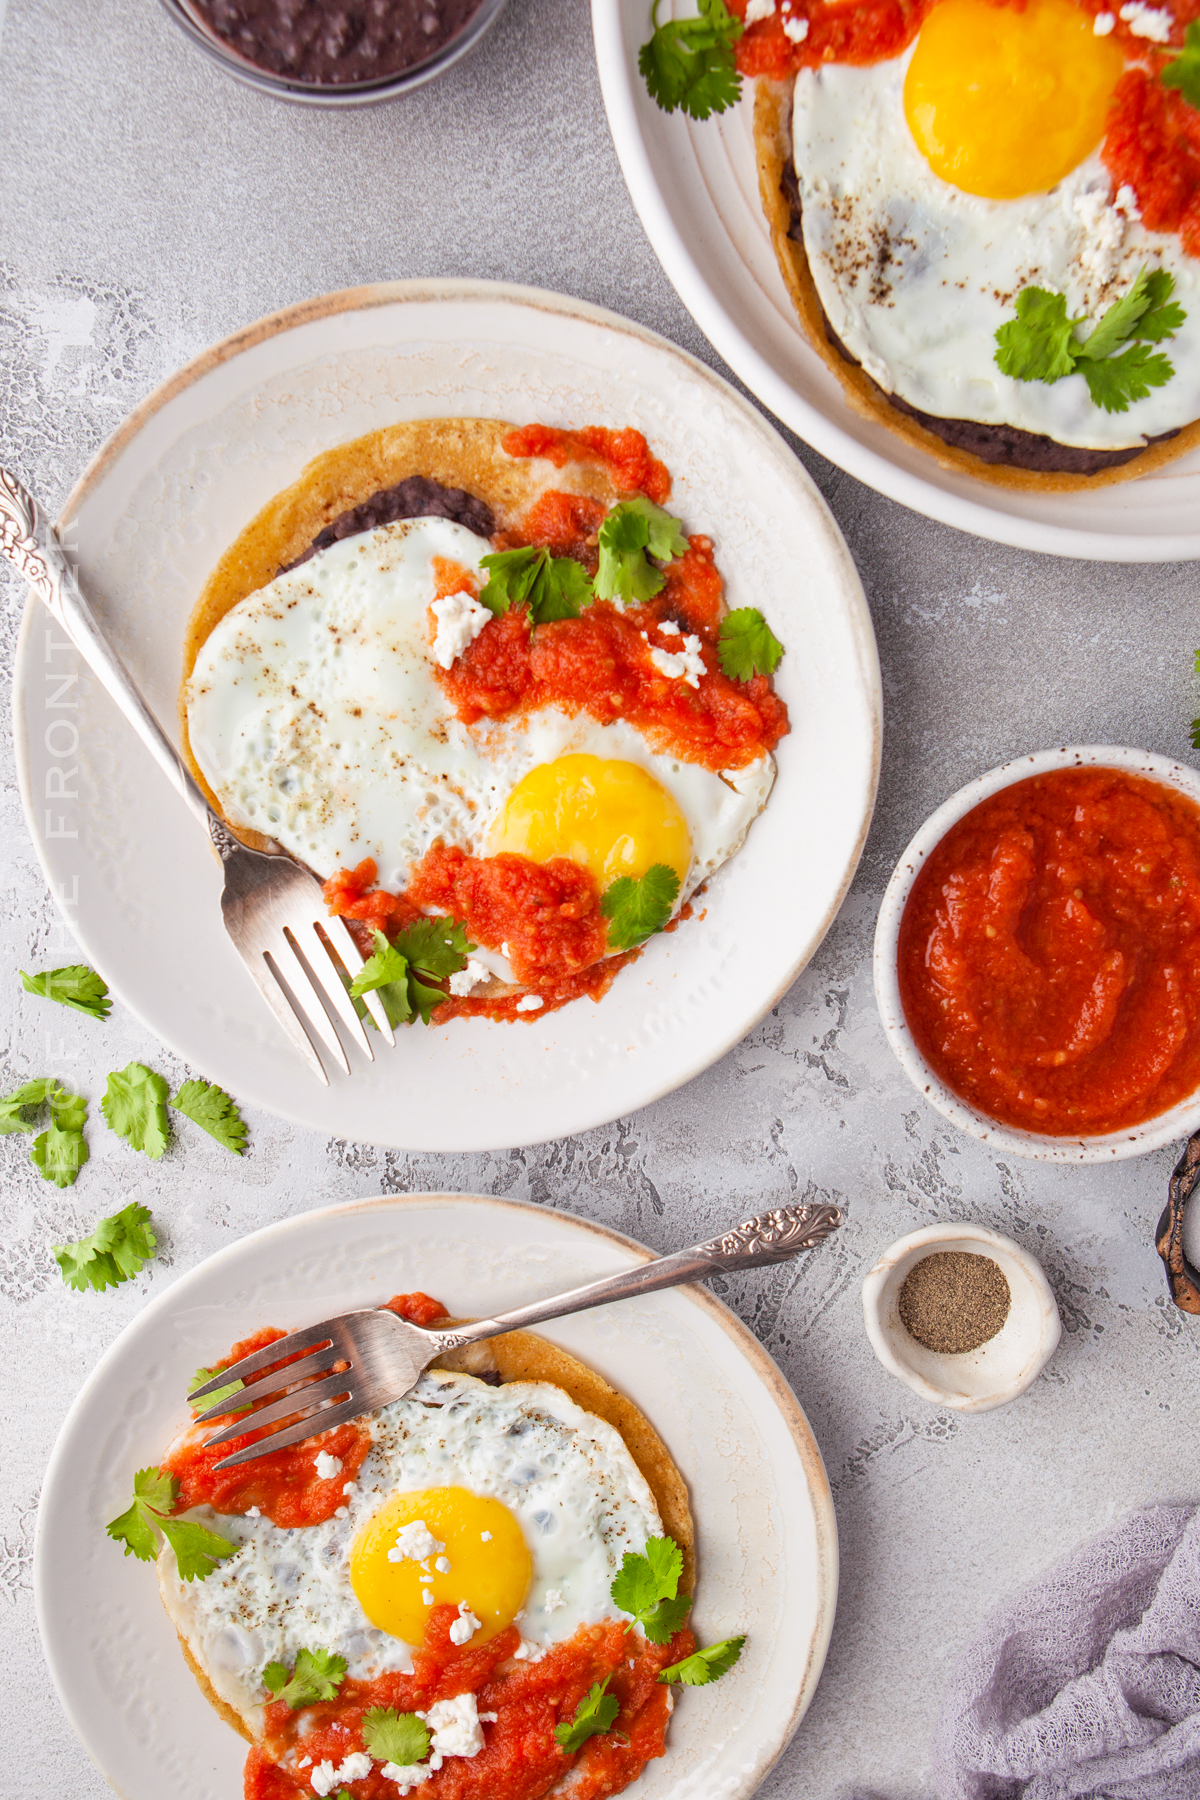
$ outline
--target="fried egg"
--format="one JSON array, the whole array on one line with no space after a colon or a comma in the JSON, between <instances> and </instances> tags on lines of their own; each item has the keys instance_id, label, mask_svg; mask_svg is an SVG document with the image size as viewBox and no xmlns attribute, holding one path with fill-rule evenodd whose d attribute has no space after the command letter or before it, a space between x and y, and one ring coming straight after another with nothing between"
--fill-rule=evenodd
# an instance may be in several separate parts
<instances>
[{"instance_id":1,"label":"fried egg","mask_svg":"<svg viewBox=\"0 0 1200 1800\"><path fill-rule=\"evenodd\" d=\"M459 564L484 584L487 542L451 520L427 518L386 525L341 541L244 599L217 624L199 653L186 693L189 736L196 759L230 821L273 837L323 878L371 856L385 889L404 889L411 868L438 838L478 856L511 850L540 861L563 855L585 863L602 884L665 862L680 874L679 904L735 852L768 796L776 768L770 755L723 775L654 749L634 726L620 720L606 724L550 707L516 718L462 725L435 678L490 615L472 602L435 602L437 560ZM652 648L686 683L691 673L686 639L677 635Z\"/></svg>"},{"instance_id":2,"label":"fried egg","mask_svg":"<svg viewBox=\"0 0 1200 1800\"><path fill-rule=\"evenodd\" d=\"M1186 256L1177 237L1145 229L1130 188L1115 193L1099 153L1108 107L1125 64L1122 49L1072 0L1029 0L1023 10L985 0L940 0L903 56L863 67L832 63L799 73L794 88L792 132L805 250L822 306L836 338L882 389L930 415L1020 428L1072 446L1108 450L1131 446L1200 417L1200 260ZM1188 320L1166 346L1176 374L1122 413L1106 413L1094 404L1081 374L1049 384L1006 378L995 364L996 330L1014 317L1015 295L1032 284L1066 295L1070 315L1093 319L1132 285L1142 267L1169 269Z\"/></svg>"},{"instance_id":3,"label":"fried egg","mask_svg":"<svg viewBox=\"0 0 1200 1800\"><path fill-rule=\"evenodd\" d=\"M432 1605L450 1603L459 1611L451 1636L459 1644L483 1643L514 1622L521 1632L520 1657L534 1659L584 1625L623 1617L608 1592L626 1551L640 1552L662 1526L652 1494L618 1432L547 1383L515 1382L496 1388L467 1375L429 1370L412 1393L365 1420L374 1440L354 1482L345 1484L345 1516L298 1529L277 1528L264 1517L217 1515L203 1506L186 1515L212 1526L241 1547L204 1579L184 1584L168 1547L160 1554L160 1586L168 1613L220 1700L233 1708L256 1735L262 1730L263 1670L273 1660L292 1666L300 1649L319 1647L345 1657L349 1676L368 1681L387 1671L409 1672Z\"/></svg>"}]
</instances>

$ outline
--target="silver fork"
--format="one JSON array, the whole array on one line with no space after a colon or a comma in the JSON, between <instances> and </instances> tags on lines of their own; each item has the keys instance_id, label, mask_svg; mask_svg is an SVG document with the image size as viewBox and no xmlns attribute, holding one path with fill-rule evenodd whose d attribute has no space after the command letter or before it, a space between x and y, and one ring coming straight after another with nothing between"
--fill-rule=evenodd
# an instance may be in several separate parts
<instances>
[{"instance_id":1,"label":"silver fork","mask_svg":"<svg viewBox=\"0 0 1200 1800\"><path fill-rule=\"evenodd\" d=\"M177 792L206 829L223 865L224 881L221 903L226 929L247 970L290 1041L323 1084L329 1081L317 1047L320 1043L347 1075L351 1066L334 1024L339 1020L359 1049L373 1061L371 1041L347 988L342 969L352 978L364 961L343 919L328 916L318 878L277 845L264 853L246 848L211 810L192 775L150 711L82 593L45 511L16 477L0 467L0 551L28 582L145 744ZM386 1043L394 1045L394 1035L379 997L371 992L363 1000Z\"/></svg>"},{"instance_id":2,"label":"silver fork","mask_svg":"<svg viewBox=\"0 0 1200 1800\"><path fill-rule=\"evenodd\" d=\"M742 1222L720 1237L562 1294L488 1319L440 1331L415 1326L383 1308L357 1311L327 1319L275 1342L227 1367L188 1395L191 1404L239 1381L247 1385L203 1412L195 1423L206 1424L279 1393L277 1398L207 1439L214 1446L284 1420L294 1420L215 1464L218 1469L238 1465L299 1442L404 1396L437 1357L488 1338L626 1298L723 1273L771 1264L816 1246L840 1226L843 1214L836 1206L803 1204L776 1209ZM309 1351L283 1369L273 1368L281 1359ZM273 1371L256 1382L252 1378L270 1367Z\"/></svg>"}]
</instances>

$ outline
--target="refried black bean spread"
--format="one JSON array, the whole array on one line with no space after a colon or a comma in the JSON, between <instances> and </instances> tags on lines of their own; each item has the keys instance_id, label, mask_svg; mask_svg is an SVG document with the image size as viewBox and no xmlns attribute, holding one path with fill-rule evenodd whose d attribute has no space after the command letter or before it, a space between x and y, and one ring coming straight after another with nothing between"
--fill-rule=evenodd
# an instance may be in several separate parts
<instances>
[{"instance_id":1,"label":"refried black bean spread","mask_svg":"<svg viewBox=\"0 0 1200 1800\"><path fill-rule=\"evenodd\" d=\"M460 32L478 10L482 0L360 0L359 4L342 5L313 0L190 0L195 15L226 46L254 66L291 81L318 84L345 84L383 80L427 61Z\"/></svg>"},{"instance_id":2,"label":"refried black bean spread","mask_svg":"<svg viewBox=\"0 0 1200 1800\"><path fill-rule=\"evenodd\" d=\"M455 521L483 539L490 539L495 529L494 515L484 501L464 490L448 487L428 477L413 475L387 489L378 491L356 507L338 514L316 537L304 553L278 571L283 573L302 564L339 541L386 524L421 517L440 517Z\"/></svg>"}]
</instances>

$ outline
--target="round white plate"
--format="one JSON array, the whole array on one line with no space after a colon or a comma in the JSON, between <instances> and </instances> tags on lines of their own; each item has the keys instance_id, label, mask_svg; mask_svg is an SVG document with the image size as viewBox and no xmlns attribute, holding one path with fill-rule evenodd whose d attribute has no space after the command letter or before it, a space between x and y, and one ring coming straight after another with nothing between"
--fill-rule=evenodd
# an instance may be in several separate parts
<instances>
[{"instance_id":1,"label":"round white plate","mask_svg":"<svg viewBox=\"0 0 1200 1800\"><path fill-rule=\"evenodd\" d=\"M759 398L816 450L876 490L929 517L999 542L1064 556L1120 561L1200 559L1200 448L1143 479L1076 493L1043 495L1007 490L943 469L890 432L850 410L839 382L808 343L781 278L760 203L752 133L753 84L745 81L739 105L700 124L677 112L668 116L651 100L637 68L637 49L650 35L650 0L592 0L593 28L604 101L623 172L644 228L680 298L720 354Z\"/></svg>"},{"instance_id":2,"label":"round white plate","mask_svg":"<svg viewBox=\"0 0 1200 1800\"><path fill-rule=\"evenodd\" d=\"M446 1029L409 1028L371 1064L351 1049L352 1074L322 1089L285 1040L225 935L219 910L220 870L204 835L36 601L27 607L18 651L14 707L18 771L27 820L49 882L88 957L124 1003L188 1062L242 1098L331 1135L412 1150L461 1151L525 1144L584 1131L644 1105L699 1073L745 1035L793 981L820 943L850 883L870 820L878 775L881 699L877 651L860 583L840 534L813 484L776 432L720 378L660 338L598 309L545 293L488 283L382 285L325 297L267 319L217 346L152 395L109 441L68 500L60 526L88 594L160 721L173 732L184 626L204 579L238 531L321 450L395 421L447 414L640 427L676 475L673 502L689 527L714 536L731 606L761 603L787 651L776 682L792 713L772 800L738 856L709 886L706 917L656 939L597 1006L585 1000L535 1023L456 1022Z\"/></svg>"},{"instance_id":3,"label":"round white plate","mask_svg":"<svg viewBox=\"0 0 1200 1800\"><path fill-rule=\"evenodd\" d=\"M125 1558L103 1527L128 1505L135 1469L156 1463L183 1418L187 1378L247 1332L269 1324L292 1328L417 1287L433 1293L462 1315L486 1315L637 1265L651 1254L630 1240L591 1223L525 1203L468 1196L417 1195L360 1201L284 1220L233 1245L178 1280L125 1329L87 1382L62 1428L43 1486L33 1560L39 1623L50 1669L71 1723L100 1770L125 1800L231 1800L239 1793L246 1744L216 1718L184 1664L150 1567ZM837 1527L824 1466L804 1414L778 1370L745 1327L703 1289L689 1286L553 1322L544 1333L588 1363L639 1404L664 1437L689 1486L698 1542L698 1598L692 1621L702 1643L746 1632L743 1658L717 1685L681 1694L664 1759L651 1763L633 1792L641 1800L740 1800L754 1791L791 1736L816 1690L832 1626L837 1587Z\"/></svg>"}]
</instances>

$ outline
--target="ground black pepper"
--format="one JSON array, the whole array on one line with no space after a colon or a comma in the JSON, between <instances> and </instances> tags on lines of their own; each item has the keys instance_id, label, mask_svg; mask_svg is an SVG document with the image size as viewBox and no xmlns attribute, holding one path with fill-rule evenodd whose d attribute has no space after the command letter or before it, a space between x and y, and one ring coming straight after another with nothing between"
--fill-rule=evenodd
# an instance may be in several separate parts
<instances>
[{"instance_id":1,"label":"ground black pepper","mask_svg":"<svg viewBox=\"0 0 1200 1800\"><path fill-rule=\"evenodd\" d=\"M975 1253L957 1252L936 1252L921 1259L910 1271L901 1288L898 1305L901 1319L910 1335L930 1350L944 1354L962 1354L978 1348L998 1334L1012 1306L1010 1288L1002 1270L993 1259Z\"/></svg>"}]
</instances>

